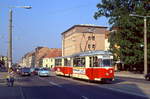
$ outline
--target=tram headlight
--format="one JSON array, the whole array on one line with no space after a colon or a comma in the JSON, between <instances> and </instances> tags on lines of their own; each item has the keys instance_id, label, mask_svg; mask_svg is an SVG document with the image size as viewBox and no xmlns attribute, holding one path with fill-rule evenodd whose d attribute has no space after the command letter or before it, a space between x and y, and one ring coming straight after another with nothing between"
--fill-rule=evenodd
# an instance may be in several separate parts
<instances>
[{"instance_id":1,"label":"tram headlight","mask_svg":"<svg viewBox=\"0 0 150 99\"><path fill-rule=\"evenodd\" d=\"M108 74L110 73L106 73L106 76L110 75Z\"/></svg>"}]
</instances>

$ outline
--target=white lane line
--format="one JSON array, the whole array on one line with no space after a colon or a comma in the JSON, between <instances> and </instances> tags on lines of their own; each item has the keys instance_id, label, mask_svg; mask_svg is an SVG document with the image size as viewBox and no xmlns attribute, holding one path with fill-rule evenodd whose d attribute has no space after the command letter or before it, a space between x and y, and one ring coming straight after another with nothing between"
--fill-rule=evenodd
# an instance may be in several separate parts
<instances>
[{"instance_id":1,"label":"white lane line","mask_svg":"<svg viewBox=\"0 0 150 99\"><path fill-rule=\"evenodd\" d=\"M89 99L87 97L83 96L81 97L84 99Z\"/></svg>"},{"instance_id":2,"label":"white lane line","mask_svg":"<svg viewBox=\"0 0 150 99\"><path fill-rule=\"evenodd\" d=\"M62 86L58 84L53 82L49 82L49 83L58 87L62 87Z\"/></svg>"},{"instance_id":3,"label":"white lane line","mask_svg":"<svg viewBox=\"0 0 150 99\"><path fill-rule=\"evenodd\" d=\"M25 99L25 97L23 93L23 91L21 87L19 87L19 88L21 95L21 99Z\"/></svg>"}]
</instances>

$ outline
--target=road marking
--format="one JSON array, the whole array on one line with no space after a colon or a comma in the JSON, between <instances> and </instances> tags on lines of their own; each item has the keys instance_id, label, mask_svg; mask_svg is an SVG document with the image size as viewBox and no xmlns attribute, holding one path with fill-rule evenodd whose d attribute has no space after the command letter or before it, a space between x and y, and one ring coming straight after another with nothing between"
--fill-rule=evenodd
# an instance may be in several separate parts
<instances>
[{"instance_id":1,"label":"road marking","mask_svg":"<svg viewBox=\"0 0 150 99\"><path fill-rule=\"evenodd\" d=\"M23 93L23 91L21 87L19 87L22 99L25 99L25 97Z\"/></svg>"},{"instance_id":2,"label":"road marking","mask_svg":"<svg viewBox=\"0 0 150 99\"><path fill-rule=\"evenodd\" d=\"M87 97L83 96L81 97L84 99L89 99Z\"/></svg>"},{"instance_id":3,"label":"road marking","mask_svg":"<svg viewBox=\"0 0 150 99\"><path fill-rule=\"evenodd\" d=\"M56 84L58 83L50 82L49 83L58 87L62 87L63 86Z\"/></svg>"}]
</instances>

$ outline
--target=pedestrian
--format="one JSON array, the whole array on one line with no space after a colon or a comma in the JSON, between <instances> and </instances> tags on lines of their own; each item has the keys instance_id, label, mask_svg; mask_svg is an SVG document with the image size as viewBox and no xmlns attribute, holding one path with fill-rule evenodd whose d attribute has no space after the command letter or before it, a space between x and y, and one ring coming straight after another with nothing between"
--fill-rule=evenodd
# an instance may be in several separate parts
<instances>
[{"instance_id":1,"label":"pedestrian","mask_svg":"<svg viewBox=\"0 0 150 99\"><path fill-rule=\"evenodd\" d=\"M14 83L14 73L11 67L9 70L8 68L8 74L6 78L7 84L9 87L13 87Z\"/></svg>"}]
</instances>

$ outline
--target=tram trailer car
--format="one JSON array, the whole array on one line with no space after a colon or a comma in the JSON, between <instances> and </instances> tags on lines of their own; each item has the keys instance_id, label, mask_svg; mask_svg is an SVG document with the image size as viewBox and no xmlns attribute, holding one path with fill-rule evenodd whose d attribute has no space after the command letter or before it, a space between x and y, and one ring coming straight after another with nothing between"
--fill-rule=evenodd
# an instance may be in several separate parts
<instances>
[{"instance_id":1,"label":"tram trailer car","mask_svg":"<svg viewBox=\"0 0 150 99\"><path fill-rule=\"evenodd\" d=\"M113 57L111 53L107 51L92 51L88 52L84 52L72 55L73 56L69 56L57 58L55 60L56 65L55 66L55 71L57 75L58 75L71 76L69 77L84 79L94 81L105 81L110 80L111 82L114 78L114 68L112 67L112 63Z\"/></svg>"}]
</instances>

